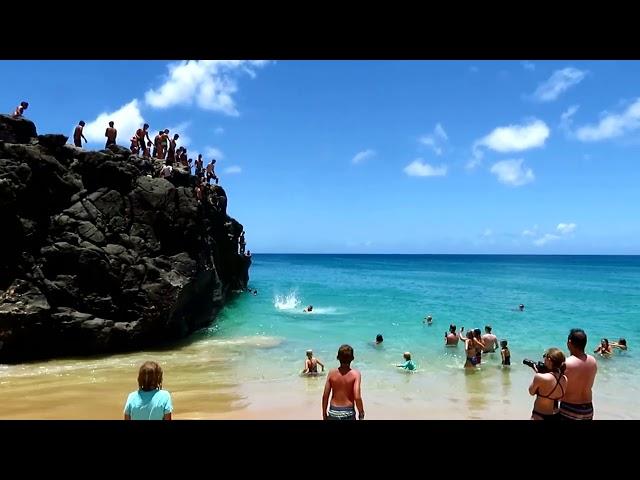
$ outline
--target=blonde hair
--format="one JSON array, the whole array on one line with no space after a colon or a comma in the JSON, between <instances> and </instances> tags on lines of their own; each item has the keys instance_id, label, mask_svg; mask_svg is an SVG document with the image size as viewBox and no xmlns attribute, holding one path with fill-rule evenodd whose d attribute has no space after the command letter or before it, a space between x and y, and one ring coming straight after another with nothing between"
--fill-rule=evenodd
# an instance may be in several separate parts
<instances>
[{"instance_id":1,"label":"blonde hair","mask_svg":"<svg viewBox=\"0 0 640 480\"><path fill-rule=\"evenodd\" d=\"M552 364L553 370L558 372L563 375L566 368L565 357L564 353L559 349L554 347L547 350L545 354L547 358L549 358Z\"/></svg>"},{"instance_id":2,"label":"blonde hair","mask_svg":"<svg viewBox=\"0 0 640 480\"><path fill-rule=\"evenodd\" d=\"M150 391L162 388L163 372L161 367L155 362L151 361L144 362L139 370L138 377L138 382L139 388L145 391Z\"/></svg>"}]
</instances>

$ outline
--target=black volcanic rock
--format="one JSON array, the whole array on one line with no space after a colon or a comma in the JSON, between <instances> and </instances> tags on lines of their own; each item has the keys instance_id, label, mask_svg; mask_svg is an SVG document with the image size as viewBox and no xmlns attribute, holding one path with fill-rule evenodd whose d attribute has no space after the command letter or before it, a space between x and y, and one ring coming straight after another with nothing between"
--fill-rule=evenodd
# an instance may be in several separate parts
<instances>
[{"instance_id":1,"label":"black volcanic rock","mask_svg":"<svg viewBox=\"0 0 640 480\"><path fill-rule=\"evenodd\" d=\"M34 123L24 118L15 118L11 116L0 114L0 141L11 143L29 143L34 140L37 136L36 128Z\"/></svg>"},{"instance_id":2,"label":"black volcanic rock","mask_svg":"<svg viewBox=\"0 0 640 480\"><path fill-rule=\"evenodd\" d=\"M2 228L2 247L0 251L0 363L68 355L83 355L140 349L177 339L209 324L233 290L247 288L250 259L237 253L237 238L244 227L226 214L227 198L222 186L211 187L207 198L200 206L194 196L195 179L179 166L170 181L146 175L156 167L151 161L132 156L128 149L114 146L98 152L86 151L66 145L67 137L60 135L37 135L35 127L29 120L0 116L0 224Z\"/></svg>"}]
</instances>

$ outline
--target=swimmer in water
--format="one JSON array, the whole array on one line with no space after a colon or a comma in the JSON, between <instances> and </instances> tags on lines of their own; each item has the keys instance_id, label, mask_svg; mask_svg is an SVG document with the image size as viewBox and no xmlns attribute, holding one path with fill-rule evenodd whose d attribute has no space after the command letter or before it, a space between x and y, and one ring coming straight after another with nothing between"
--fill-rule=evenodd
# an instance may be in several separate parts
<instances>
[{"instance_id":1,"label":"swimmer in water","mask_svg":"<svg viewBox=\"0 0 640 480\"><path fill-rule=\"evenodd\" d=\"M431 315L427 315L424 320L423 323L425 323L429 326L433 325L432 324L432 317Z\"/></svg>"},{"instance_id":2,"label":"swimmer in water","mask_svg":"<svg viewBox=\"0 0 640 480\"><path fill-rule=\"evenodd\" d=\"M302 374L309 375L318 375L317 365L320 365L323 373L324 369L324 364L320 361L317 358L313 357L313 351L310 349L305 352L307 357L305 360L305 365Z\"/></svg>"},{"instance_id":3,"label":"swimmer in water","mask_svg":"<svg viewBox=\"0 0 640 480\"><path fill-rule=\"evenodd\" d=\"M313 306L312 305L308 305L303 311L303 312L308 313L308 312L312 312L313 308Z\"/></svg>"},{"instance_id":4,"label":"swimmer in water","mask_svg":"<svg viewBox=\"0 0 640 480\"><path fill-rule=\"evenodd\" d=\"M412 371L416 369L416 365L415 364L411 359L411 353L406 351L403 355L405 362L402 364L395 365L398 367L406 369L404 370Z\"/></svg>"}]
</instances>

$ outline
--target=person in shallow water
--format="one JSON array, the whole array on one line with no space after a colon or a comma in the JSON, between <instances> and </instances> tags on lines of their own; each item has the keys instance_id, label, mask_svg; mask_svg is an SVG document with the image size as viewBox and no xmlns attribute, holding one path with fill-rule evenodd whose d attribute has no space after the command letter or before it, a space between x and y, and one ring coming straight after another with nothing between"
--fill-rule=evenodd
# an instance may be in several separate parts
<instances>
[{"instance_id":1,"label":"person in shallow water","mask_svg":"<svg viewBox=\"0 0 640 480\"><path fill-rule=\"evenodd\" d=\"M310 349L306 351L306 355L305 364L302 374L310 375L314 375L318 374L317 366L320 365L323 372L324 372L324 364L318 359L313 356L313 351Z\"/></svg>"},{"instance_id":2,"label":"person in shallow water","mask_svg":"<svg viewBox=\"0 0 640 480\"><path fill-rule=\"evenodd\" d=\"M312 312L313 311L313 307L312 305L308 305L304 310L303 308L303 312L308 313L308 312Z\"/></svg>"},{"instance_id":3,"label":"person in shallow water","mask_svg":"<svg viewBox=\"0 0 640 480\"><path fill-rule=\"evenodd\" d=\"M396 367L404 368L404 369L408 371L412 371L416 369L416 365L415 364L411 359L411 353L406 351L403 355L405 362L401 364L397 364Z\"/></svg>"},{"instance_id":4,"label":"person in shallow water","mask_svg":"<svg viewBox=\"0 0 640 480\"><path fill-rule=\"evenodd\" d=\"M379 334L376 336L375 345L379 345L383 343L384 340L382 334Z\"/></svg>"}]
</instances>

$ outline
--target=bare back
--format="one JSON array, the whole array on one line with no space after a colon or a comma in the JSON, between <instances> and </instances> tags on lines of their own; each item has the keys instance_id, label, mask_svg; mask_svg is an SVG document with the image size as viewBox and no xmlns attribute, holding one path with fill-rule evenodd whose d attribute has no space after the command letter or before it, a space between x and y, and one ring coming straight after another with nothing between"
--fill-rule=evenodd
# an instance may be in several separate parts
<instances>
[{"instance_id":1,"label":"bare back","mask_svg":"<svg viewBox=\"0 0 640 480\"><path fill-rule=\"evenodd\" d=\"M311 358L306 360L306 369L307 369L309 373L317 373L317 361L315 358Z\"/></svg>"},{"instance_id":2,"label":"bare back","mask_svg":"<svg viewBox=\"0 0 640 480\"><path fill-rule=\"evenodd\" d=\"M563 400L568 403L577 404L582 404L592 402L592 389L597 371L597 364L595 358L590 355L584 354L583 358L572 355L566 360L566 369L565 374L568 380L567 388Z\"/></svg>"},{"instance_id":3,"label":"bare back","mask_svg":"<svg viewBox=\"0 0 640 480\"><path fill-rule=\"evenodd\" d=\"M486 333L481 337L484 344L485 344L485 348L483 350L484 353L487 353L494 352L496 348L499 348L497 339L496 335L490 333Z\"/></svg>"},{"instance_id":4,"label":"bare back","mask_svg":"<svg viewBox=\"0 0 640 480\"><path fill-rule=\"evenodd\" d=\"M109 141L116 141L117 131L116 129L112 127L108 127L106 130L105 135Z\"/></svg>"},{"instance_id":5,"label":"bare back","mask_svg":"<svg viewBox=\"0 0 640 480\"><path fill-rule=\"evenodd\" d=\"M535 394L536 398L533 409L539 414L548 415L553 414L556 410L558 401L563 399L563 396L567 388L568 382L566 375L562 375L558 373L537 373L534 378L530 387L530 394Z\"/></svg>"},{"instance_id":6,"label":"bare back","mask_svg":"<svg viewBox=\"0 0 640 480\"><path fill-rule=\"evenodd\" d=\"M459 341L459 338L457 334L449 332L446 336L445 343L448 346L457 346Z\"/></svg>"},{"instance_id":7,"label":"bare back","mask_svg":"<svg viewBox=\"0 0 640 480\"><path fill-rule=\"evenodd\" d=\"M330 370L327 381L332 393L330 403L331 405L339 407L347 407L354 406L355 400L359 395L361 375L359 371L348 367L342 367Z\"/></svg>"}]
</instances>

